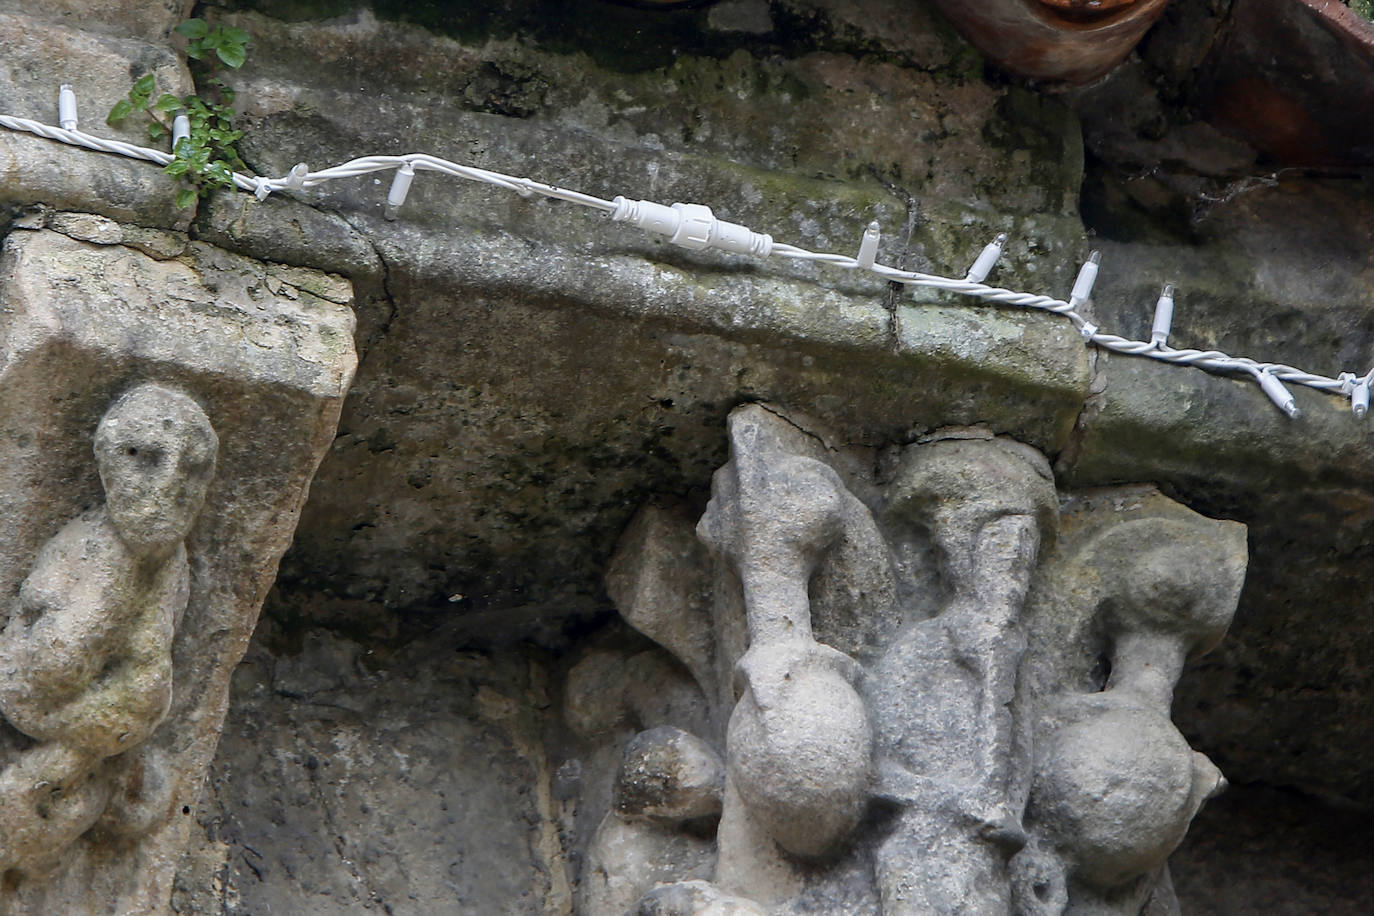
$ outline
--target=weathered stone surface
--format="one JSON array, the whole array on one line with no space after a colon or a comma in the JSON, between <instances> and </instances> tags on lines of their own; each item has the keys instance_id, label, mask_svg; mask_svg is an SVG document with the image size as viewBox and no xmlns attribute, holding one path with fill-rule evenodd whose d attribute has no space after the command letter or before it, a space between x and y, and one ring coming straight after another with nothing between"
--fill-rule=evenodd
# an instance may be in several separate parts
<instances>
[{"instance_id":1,"label":"weathered stone surface","mask_svg":"<svg viewBox=\"0 0 1374 916\"><path fill-rule=\"evenodd\" d=\"M724 781L724 766L718 755L708 743L687 732L666 725L639 734L627 745L615 786L615 808L623 815L650 817L667 821L679 822L719 815Z\"/></svg>"},{"instance_id":2,"label":"weathered stone surface","mask_svg":"<svg viewBox=\"0 0 1374 916\"><path fill-rule=\"evenodd\" d=\"M429 645L387 655L337 637L314 633L294 650L276 655L255 648L235 673L226 728L173 902L181 914L311 913L325 916L375 910L409 916L448 912L537 914L567 912L570 903L556 821L562 801L554 796L540 710L549 702L543 661Z\"/></svg>"},{"instance_id":3,"label":"weathered stone surface","mask_svg":"<svg viewBox=\"0 0 1374 916\"><path fill-rule=\"evenodd\" d=\"M421 174L397 222L381 220L383 176L331 183L302 199L338 214L375 247L387 275L376 324L386 334L364 362L344 429L286 572L282 614L343 620L366 604L410 615L516 606L590 610L600 600L594 567L609 555L630 511L651 489L686 492L720 463L719 424L739 400L763 397L826 416L842 434L869 439L951 421L1006 424L1015 415L1036 414L1034 428L1009 430L1052 451L1066 435L1086 387L1086 354L1067 327L1043 316L963 307L931 295L889 317L881 283L773 260L761 264L679 251L575 208L532 201L468 183ZM961 272L990 234L1008 228L1015 237L999 278L1051 288L1069 282L1064 252L1080 253L1081 237L1072 210L1079 165L1074 127L1060 108L1026 93L938 75L973 58L924 8L909 11L911 48L899 62L866 61L853 52L878 40L861 12L798 4L778 18L815 49L798 60L773 52L782 33L741 45L751 33L713 31L703 52L643 66L565 54L567 32L604 19L682 34L683 18L706 21L707 10L655 18L642 12L581 3L560 7L556 26L526 5L457 11L448 36L339 6L295 8L290 25L248 12L230 18L255 34L255 51L236 81L247 117L244 155L265 174L409 145L456 159L577 185L591 192L710 202L720 214L796 242L848 251L875 216L885 227L884 255ZM297 258L300 232L338 237L269 202L208 210L199 230L222 244L283 244ZM932 142L914 144L868 112L901 110ZM521 28L522 40L486 45L464 37L487 22ZM922 208L910 246L901 240L911 198ZM361 490L377 496L366 509L334 496ZM691 137L660 135L665 124L691 125ZM996 185L998 212L976 201ZM363 60L370 74L365 93L355 77ZM847 112L844 123L828 123L820 112ZM436 105L439 85L454 89Z\"/></svg>"},{"instance_id":4,"label":"weathered stone surface","mask_svg":"<svg viewBox=\"0 0 1374 916\"><path fill-rule=\"evenodd\" d=\"M717 888L705 881L691 880L661 886L643 897L632 912L636 916L695 916L699 914L711 914L715 916L760 916L766 911L751 901L723 893Z\"/></svg>"},{"instance_id":5,"label":"weathered stone surface","mask_svg":"<svg viewBox=\"0 0 1374 916\"><path fill-rule=\"evenodd\" d=\"M697 529L699 538L739 577L748 631L748 650L733 661L736 702L725 739L730 780L755 821L774 842L794 855L810 859L833 851L862 816L872 776L872 727L852 683L857 671L852 659L814 639L806 585L824 553L843 532L868 514L828 465L787 448L799 431L763 407L747 406L733 412L729 421L730 461L713 478L712 499Z\"/></svg>"},{"instance_id":6,"label":"weathered stone surface","mask_svg":"<svg viewBox=\"0 0 1374 916\"><path fill-rule=\"evenodd\" d=\"M14 231L6 240L0 267L0 449L0 510L7 519L25 519L0 541L0 591L6 603L0 757L6 793L3 847L5 913L162 911L205 770L214 753L231 671L241 656L335 421L354 366L348 284L311 271L283 281L280 270L193 242L179 255L172 236L75 217L54 221L92 244L50 231ZM163 261L115 242L128 239L162 252ZM31 797L41 783L50 795Z\"/></svg>"},{"instance_id":7,"label":"weathered stone surface","mask_svg":"<svg viewBox=\"0 0 1374 916\"><path fill-rule=\"evenodd\" d=\"M141 38L151 41L165 41L174 26L191 14L193 0L76 0L50 0L39 5L22 0L0 0L0 12L19 14L53 23L68 31L80 30L117 36Z\"/></svg>"},{"instance_id":8,"label":"weathered stone surface","mask_svg":"<svg viewBox=\"0 0 1374 916\"><path fill-rule=\"evenodd\" d=\"M127 225L155 226L186 230L190 214L174 206L175 187L170 179L148 164L116 157L106 157L53 143L34 136L0 131L0 203L12 211L57 209L62 210L95 211Z\"/></svg>"},{"instance_id":9,"label":"weathered stone surface","mask_svg":"<svg viewBox=\"0 0 1374 916\"><path fill-rule=\"evenodd\" d=\"M1349 916L1360 916L1374 891L1374 852L1365 844L1353 841L1367 831L1367 814L1360 810L1324 807L1297 793L1235 785L1204 807L1180 850L1172 857L1170 866L1183 913L1211 916L1241 912L1264 912L1288 916L1303 916L1314 911Z\"/></svg>"},{"instance_id":10,"label":"weathered stone surface","mask_svg":"<svg viewBox=\"0 0 1374 916\"><path fill-rule=\"evenodd\" d=\"M1236 782L1286 786L1367 809L1374 797L1374 779L1361 749L1374 739L1374 723L1366 717L1367 667L1356 660L1374 653L1374 631L1347 609L1361 606L1369 531L1369 426L1353 417L1343 398L1296 388L1303 418L1289 422L1244 379L1233 381L1117 356L1097 360L1099 396L1089 400L1074 441L1057 465L1067 482L1082 486L1150 478L1199 511L1248 524L1252 562L1231 638L1180 681L1175 718L1191 741L1205 747ZM1343 370L1364 373L1373 353L1367 317L1374 257L1364 241L1374 229L1368 184L1353 180L1258 171L1236 155L1236 139L1207 139L1214 131L1168 105L1169 97L1189 93L1188 75L1208 46L1226 47L1206 4L1176 4L1146 51L1151 67L1112 77L1129 85L1084 99L1085 133L1108 139L1094 151L1107 162L1085 184L1084 218L1103 236L1104 265L1094 302L1104 325L1146 334L1159 282L1178 285L1172 343L1281 362L1331 375Z\"/></svg>"}]
</instances>

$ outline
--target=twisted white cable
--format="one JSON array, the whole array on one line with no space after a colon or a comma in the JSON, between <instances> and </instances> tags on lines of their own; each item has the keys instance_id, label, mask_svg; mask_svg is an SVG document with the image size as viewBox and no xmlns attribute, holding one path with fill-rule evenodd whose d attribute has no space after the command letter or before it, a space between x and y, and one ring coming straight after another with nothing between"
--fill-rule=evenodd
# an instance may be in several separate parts
<instances>
[{"instance_id":1,"label":"twisted white cable","mask_svg":"<svg viewBox=\"0 0 1374 916\"><path fill-rule=\"evenodd\" d=\"M870 272L886 280L912 287L939 289L994 303L1048 311L1068 318L1087 343L1106 350L1219 373L1249 374L1280 409L1295 419L1300 413L1281 381L1346 396L1358 418L1368 411L1374 368L1362 375L1344 371L1335 379L1285 365L1232 356L1216 350L1174 349L1164 341L1172 314L1172 288L1165 288L1169 312L1161 319L1158 314L1152 341L1136 341L1102 332L1077 311L1088 301L1097 270L1097 255L1082 269L1069 301L990 286L981 282L1001 252L1004 235L986 248L964 280L893 268L873 261L878 237L876 224L869 225L858 258L773 242L772 237L716 218L708 207L692 204L667 205L621 197L609 200L528 179L463 165L424 153L398 156L365 156L314 172L302 163L278 179L232 173L233 186L263 199L272 192L310 189L330 181L390 170L398 172L388 198L388 218L404 201L414 171L432 171L500 187L526 197L538 195L606 212L613 220L669 236L672 243L696 250L711 248L759 257L778 257ZM165 165L174 158L167 152L0 114L0 126L74 146Z\"/></svg>"}]
</instances>

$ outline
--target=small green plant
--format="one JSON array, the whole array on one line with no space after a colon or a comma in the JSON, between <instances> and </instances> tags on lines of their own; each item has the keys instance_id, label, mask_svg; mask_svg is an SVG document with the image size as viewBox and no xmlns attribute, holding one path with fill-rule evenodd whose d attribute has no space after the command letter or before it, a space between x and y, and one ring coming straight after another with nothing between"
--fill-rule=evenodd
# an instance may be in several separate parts
<instances>
[{"instance_id":1,"label":"small green plant","mask_svg":"<svg viewBox=\"0 0 1374 916\"><path fill-rule=\"evenodd\" d=\"M1374 0L1349 0L1348 5L1355 11L1367 19L1374 20Z\"/></svg>"},{"instance_id":2,"label":"small green plant","mask_svg":"<svg viewBox=\"0 0 1374 916\"><path fill-rule=\"evenodd\" d=\"M243 135L233 127L235 91L220 78L212 75L220 66L236 69L245 63L249 34L240 28L207 24L203 19L195 18L184 21L174 30L187 39L186 55L200 64L201 81L209 98L194 94L179 97L166 92L156 96L155 76L149 72L134 83L126 97L115 104L105 120L114 127L141 113L148 119L147 132L150 141L160 141L171 133L175 117L183 112L189 121L189 136L179 139L173 151L174 158L163 170L187 184L176 194L176 206L184 208L218 188L232 186L232 171L246 168L234 145Z\"/></svg>"}]
</instances>

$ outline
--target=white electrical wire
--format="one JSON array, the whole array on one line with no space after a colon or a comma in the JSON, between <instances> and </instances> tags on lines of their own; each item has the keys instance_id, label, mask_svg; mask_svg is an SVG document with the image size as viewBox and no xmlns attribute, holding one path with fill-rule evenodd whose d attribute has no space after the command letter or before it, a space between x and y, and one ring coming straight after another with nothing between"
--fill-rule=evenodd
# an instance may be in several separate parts
<instances>
[{"instance_id":1,"label":"white electrical wire","mask_svg":"<svg viewBox=\"0 0 1374 916\"><path fill-rule=\"evenodd\" d=\"M773 241L771 236L717 219L705 205L677 203L670 207L656 202L619 197L609 200L547 184L461 164L422 153L399 156L365 156L315 172L299 163L285 177L271 178L232 174L233 185L262 199L275 191L311 189L325 182L389 170L398 170L386 200L386 216L393 219L404 202L415 171L432 171L500 187L527 197L539 195L606 212L614 221L631 223L642 229L667 235L672 243L694 250L710 248L759 257L776 257L868 271L884 279L911 287L939 289L995 303L1042 310L1067 317L1087 343L1110 351L1221 373L1239 373L1251 376L1275 405L1294 419L1301 414L1282 381L1346 396L1356 417L1363 418L1368 410L1374 369L1361 376L1344 371L1335 379L1283 365L1230 356L1217 350L1175 349L1165 343L1173 313L1173 287L1167 286L1157 305L1151 341L1135 341L1101 332L1077 311L1089 302L1100 259L1097 252L1082 266L1069 301L985 285L983 281L1000 255L1006 238L1002 235L985 247L964 280L898 269L875 262L880 228L872 222L864 232L858 257L819 252ZM75 129L75 99L64 86L61 103L64 128L0 114L0 126L79 147L167 165L174 157L163 151L94 136Z\"/></svg>"}]
</instances>

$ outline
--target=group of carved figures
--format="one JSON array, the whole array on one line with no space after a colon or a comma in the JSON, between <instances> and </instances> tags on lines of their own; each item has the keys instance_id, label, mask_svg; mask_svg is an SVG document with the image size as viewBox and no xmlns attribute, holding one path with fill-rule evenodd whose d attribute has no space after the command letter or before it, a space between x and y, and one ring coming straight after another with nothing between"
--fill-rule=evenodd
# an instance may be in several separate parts
<instances>
[{"instance_id":1,"label":"group of carved figures","mask_svg":"<svg viewBox=\"0 0 1374 916\"><path fill-rule=\"evenodd\" d=\"M676 506L647 506L625 534L607 579L622 617L659 647L593 650L570 671L566 704L569 723L589 748L581 802L587 811L579 909L588 913L688 914L773 913L1161 914L1178 911L1165 864L1204 801L1225 785L1217 767L1190 747L1169 719L1173 690L1185 661L1215 646L1233 616L1247 561L1243 525L1206 519L1146 487L1059 495L1045 457L1026 445L972 429L951 430L873 460L834 450L764 405L737 408L729 420L730 461L714 475L710 501L698 523Z\"/></svg>"},{"instance_id":2,"label":"group of carved figures","mask_svg":"<svg viewBox=\"0 0 1374 916\"><path fill-rule=\"evenodd\" d=\"M167 716L173 691L172 642L189 602L190 576L185 541L202 507L216 465L218 436L195 400L175 389L142 383L118 397L101 418L94 434L94 457L105 499L68 522L42 547L5 616L0 638L0 710L6 723L0 769L0 897L60 866L73 843L90 830L116 842L141 836L168 818L173 803L171 775L159 750L145 743Z\"/></svg>"},{"instance_id":3,"label":"group of carved figures","mask_svg":"<svg viewBox=\"0 0 1374 916\"><path fill-rule=\"evenodd\" d=\"M646 506L623 538L606 580L623 617L658 647L593 650L571 670L567 690L568 724L592 747L582 805L597 816L584 828L579 910L587 913L742 914L778 912L1163 914L1176 911L1166 864L1199 807L1225 783L1208 758L1191 750L1169 719L1173 689L1186 660L1212 648L1229 626L1246 566L1244 527L1203 518L1146 488L1059 495L1045 458L1027 445L974 430L952 430L871 461L836 449L767 407L750 404L728 419L730 459L714 476L710 502L698 522L675 506ZM214 473L218 442L208 418L191 397L164 386L140 385L120 396L98 422L93 452L106 499L67 523L40 549L0 632L0 701L8 746L0 770L0 873L9 887L44 874L89 830L105 840L140 836L169 817L171 777L150 738L172 702L172 644L188 602L190 575L185 545Z\"/></svg>"}]
</instances>

